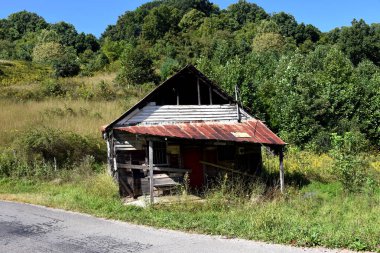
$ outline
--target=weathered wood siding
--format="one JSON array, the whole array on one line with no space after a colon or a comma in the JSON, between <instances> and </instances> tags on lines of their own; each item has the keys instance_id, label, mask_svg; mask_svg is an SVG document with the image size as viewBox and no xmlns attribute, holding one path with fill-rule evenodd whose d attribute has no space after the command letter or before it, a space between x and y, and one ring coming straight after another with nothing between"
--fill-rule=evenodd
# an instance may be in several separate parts
<instances>
[{"instance_id":1,"label":"weathered wood siding","mask_svg":"<svg viewBox=\"0 0 380 253\"><path fill-rule=\"evenodd\" d=\"M116 126L123 126L141 124L156 124L171 123L192 122L215 121L237 121L237 112L236 105L232 105L228 104L224 105L169 105L157 106L153 104L148 104L148 105L139 110L137 110L118 122ZM243 120L250 118L248 114L241 109L240 108L241 118Z\"/></svg>"}]
</instances>

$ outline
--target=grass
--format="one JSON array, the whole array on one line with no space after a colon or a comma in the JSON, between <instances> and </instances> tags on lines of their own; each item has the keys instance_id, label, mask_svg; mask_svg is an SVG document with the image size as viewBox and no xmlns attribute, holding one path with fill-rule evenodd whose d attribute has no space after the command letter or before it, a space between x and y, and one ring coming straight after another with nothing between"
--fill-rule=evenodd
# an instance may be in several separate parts
<instances>
[{"instance_id":1,"label":"grass","mask_svg":"<svg viewBox=\"0 0 380 253\"><path fill-rule=\"evenodd\" d=\"M290 188L286 196L279 196L269 200L263 195L261 199L239 196L232 194L221 193L221 187L208 193L205 202L197 203L184 201L168 205L158 205L145 209L123 205L117 195L117 188L109 176L104 173L90 175L84 178L75 178L46 181L7 178L0 180L0 199L18 201L83 212L97 216L148 225L194 232L272 242L290 244L300 246L323 246L333 248L348 248L356 250L371 250L380 252L380 191L373 195L345 195L338 183L325 183L313 182L299 191Z\"/></svg>"},{"instance_id":2,"label":"grass","mask_svg":"<svg viewBox=\"0 0 380 253\"><path fill-rule=\"evenodd\" d=\"M10 61L0 60L0 86L19 85L29 85L43 80L51 75L52 71L49 67L42 65L30 62L24 61Z\"/></svg>"},{"instance_id":3,"label":"grass","mask_svg":"<svg viewBox=\"0 0 380 253\"><path fill-rule=\"evenodd\" d=\"M67 131L73 131L80 134L93 136L100 138L100 127L111 122L121 114L126 106L126 102L118 101L96 101L74 100L67 100L55 98L43 101L30 101L18 103L8 100L0 100L0 134L0 142L2 146L9 146L19 133L38 126L43 126L61 129Z\"/></svg>"},{"instance_id":4,"label":"grass","mask_svg":"<svg viewBox=\"0 0 380 253\"><path fill-rule=\"evenodd\" d=\"M309 152L290 149L286 153L285 160L286 180L289 184L286 195L279 194L276 188L267 188L261 184L250 184L251 191L244 190L241 184L228 185L222 181L220 186L206 192L204 202L195 203L184 198L180 203L156 205L145 209L123 205L118 195L118 188L106 173L93 173L94 166L87 165L82 161L76 161L76 167L56 172L52 170L51 164L47 164L40 174L46 174L44 169L48 170L50 175L18 178L14 176L0 179L0 199L18 201L83 212L97 216L148 225L200 233L224 235L230 237L234 237L303 246L323 246L333 248L348 248L358 250L371 250L380 252L380 189L353 194L346 194L336 179L336 173L331 169L334 161L328 154L317 155ZM78 77L59 79L50 79L50 71L42 66L20 62L0 61L0 157L3 148L8 152L13 150L8 149L21 134L37 127L46 127L76 133L85 136L100 138L100 126L109 123L130 107L152 87L148 85L140 87L118 87L113 81L115 75L111 73L99 73L92 77ZM265 154L264 163L268 173L268 180L278 180L278 161ZM380 158L378 153L365 156L376 180L380 182ZM59 87L65 92L57 94L45 94L46 89ZM32 170L27 163L22 169ZM5 155L3 161L11 161Z\"/></svg>"}]
</instances>

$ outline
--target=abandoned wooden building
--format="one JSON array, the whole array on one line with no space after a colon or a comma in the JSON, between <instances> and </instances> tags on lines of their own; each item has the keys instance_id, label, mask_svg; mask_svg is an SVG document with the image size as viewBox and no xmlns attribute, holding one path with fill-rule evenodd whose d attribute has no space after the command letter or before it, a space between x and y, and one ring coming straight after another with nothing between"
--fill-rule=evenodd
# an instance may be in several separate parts
<instances>
[{"instance_id":1,"label":"abandoned wooden building","mask_svg":"<svg viewBox=\"0 0 380 253\"><path fill-rule=\"evenodd\" d=\"M182 181L185 173L188 173L189 185L193 188L200 188L212 180L223 170L248 176L253 176L259 172L262 164L261 147L264 145L280 156L280 182L282 191L284 186L283 159L283 148L285 143L277 136L261 121L253 117L234 99L212 82L193 66L188 65L156 88L144 98L112 123L102 128L103 137L106 141L108 150L108 162L110 171L119 182L120 194L124 196L136 197L150 194L152 202L153 196Z\"/></svg>"}]
</instances>

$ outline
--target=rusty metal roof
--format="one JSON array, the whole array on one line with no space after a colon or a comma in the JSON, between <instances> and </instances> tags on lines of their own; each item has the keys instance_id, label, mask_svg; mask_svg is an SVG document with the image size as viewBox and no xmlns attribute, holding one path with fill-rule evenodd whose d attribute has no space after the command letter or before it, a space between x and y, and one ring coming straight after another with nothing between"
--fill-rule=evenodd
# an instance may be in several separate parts
<instances>
[{"instance_id":1,"label":"rusty metal roof","mask_svg":"<svg viewBox=\"0 0 380 253\"><path fill-rule=\"evenodd\" d=\"M283 145L287 144L283 141L275 134L262 122L256 119L250 119L240 123L236 122L214 122L192 123L171 124L163 125L140 125L115 128L117 130L121 130L133 134L162 137L198 140L214 140L235 142L258 143L272 145Z\"/></svg>"}]
</instances>

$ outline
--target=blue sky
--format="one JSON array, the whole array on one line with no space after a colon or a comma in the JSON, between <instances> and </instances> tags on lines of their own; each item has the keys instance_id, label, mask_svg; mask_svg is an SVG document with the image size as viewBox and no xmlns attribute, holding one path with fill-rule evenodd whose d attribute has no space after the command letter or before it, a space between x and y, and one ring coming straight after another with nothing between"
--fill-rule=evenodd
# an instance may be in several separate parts
<instances>
[{"instance_id":1,"label":"blue sky","mask_svg":"<svg viewBox=\"0 0 380 253\"><path fill-rule=\"evenodd\" d=\"M98 36L102 33L109 24L114 24L119 16L128 10L134 10L135 8L148 1L144 0L67 0L63 1L53 0L0 0L0 18L5 18L10 14L18 11L25 10L37 13L45 18L48 22L53 23L60 21L65 21L73 24L79 32L92 33ZM309 23L314 25L323 31L328 31L334 28L349 25L353 18L359 19L362 18L368 23L380 23L380 16L378 13L380 9L380 0L364 0L360 1L354 0L259 0L255 1L249 1L255 3L262 7L269 13L284 11L293 15L300 22ZM238 1L236 0L210 0L221 8L225 8L229 5Z\"/></svg>"}]
</instances>

